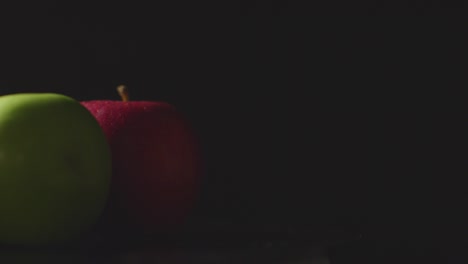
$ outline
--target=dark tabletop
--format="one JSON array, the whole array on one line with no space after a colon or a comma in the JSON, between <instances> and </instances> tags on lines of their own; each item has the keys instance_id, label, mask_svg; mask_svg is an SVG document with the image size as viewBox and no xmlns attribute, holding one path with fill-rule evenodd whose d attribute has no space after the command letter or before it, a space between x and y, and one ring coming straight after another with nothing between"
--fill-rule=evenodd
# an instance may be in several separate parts
<instances>
[{"instance_id":1,"label":"dark tabletop","mask_svg":"<svg viewBox=\"0 0 468 264\"><path fill-rule=\"evenodd\" d=\"M78 241L64 245L43 247L34 247L0 246L0 263L6 263L168 263L302 263L308 261L307 263L327 263L327 249L340 244L359 239L360 234L333 227L300 229L289 226L272 226L221 224L216 224L205 222L206 224L194 226L181 232L163 233L146 237L127 235L100 235L93 233Z\"/></svg>"}]
</instances>

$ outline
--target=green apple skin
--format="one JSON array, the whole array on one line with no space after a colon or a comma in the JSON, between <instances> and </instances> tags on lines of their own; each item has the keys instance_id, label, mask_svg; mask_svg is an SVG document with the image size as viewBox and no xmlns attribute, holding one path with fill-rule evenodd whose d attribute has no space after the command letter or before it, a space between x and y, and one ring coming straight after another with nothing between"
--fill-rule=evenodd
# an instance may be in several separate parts
<instances>
[{"instance_id":1,"label":"green apple skin","mask_svg":"<svg viewBox=\"0 0 468 264\"><path fill-rule=\"evenodd\" d=\"M102 130L90 112L73 99L64 95L49 93L25 93L0 96L0 244L21 245L40 245L57 244L78 238L92 227L100 216L106 203L109 191L111 170L110 150Z\"/></svg>"}]
</instances>

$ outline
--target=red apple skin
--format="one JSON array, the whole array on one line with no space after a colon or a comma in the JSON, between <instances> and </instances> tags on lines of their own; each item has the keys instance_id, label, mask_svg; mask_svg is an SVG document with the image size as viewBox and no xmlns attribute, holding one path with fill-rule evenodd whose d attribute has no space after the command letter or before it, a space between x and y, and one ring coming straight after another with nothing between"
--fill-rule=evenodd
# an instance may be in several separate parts
<instances>
[{"instance_id":1,"label":"red apple skin","mask_svg":"<svg viewBox=\"0 0 468 264\"><path fill-rule=\"evenodd\" d=\"M102 218L106 228L123 229L142 232L146 234L177 229L181 227L189 215L195 204L202 174L202 162L198 142L189 123L172 105L162 102L138 101L86 101L82 103L97 119L106 135L111 148L112 155L113 171L111 185L111 194L107 210Z\"/></svg>"}]
</instances>

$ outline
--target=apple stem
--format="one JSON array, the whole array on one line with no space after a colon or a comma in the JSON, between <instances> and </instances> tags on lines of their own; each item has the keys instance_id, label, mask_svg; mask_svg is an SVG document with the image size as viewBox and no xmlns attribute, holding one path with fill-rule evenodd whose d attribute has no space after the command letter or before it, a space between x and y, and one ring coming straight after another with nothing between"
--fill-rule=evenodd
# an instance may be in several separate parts
<instances>
[{"instance_id":1,"label":"apple stem","mask_svg":"<svg viewBox=\"0 0 468 264\"><path fill-rule=\"evenodd\" d=\"M118 93L120 96L122 100L122 101L127 102L129 101L129 96L128 89L126 85L119 85L117 88Z\"/></svg>"}]
</instances>

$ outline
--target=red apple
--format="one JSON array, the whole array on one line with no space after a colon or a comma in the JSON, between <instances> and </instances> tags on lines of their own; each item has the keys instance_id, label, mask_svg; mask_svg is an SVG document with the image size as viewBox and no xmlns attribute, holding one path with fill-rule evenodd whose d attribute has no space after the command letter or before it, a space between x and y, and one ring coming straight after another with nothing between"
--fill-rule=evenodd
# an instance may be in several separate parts
<instances>
[{"instance_id":1,"label":"red apple","mask_svg":"<svg viewBox=\"0 0 468 264\"><path fill-rule=\"evenodd\" d=\"M123 227L148 233L170 230L181 226L190 214L196 200L202 169L198 143L193 131L186 118L171 105L164 102L142 101L128 101L128 94L123 86L119 86L119 91L124 101L86 101L82 103L96 118L104 131L111 147L113 168L110 199L104 221L106 226Z\"/></svg>"}]
</instances>

